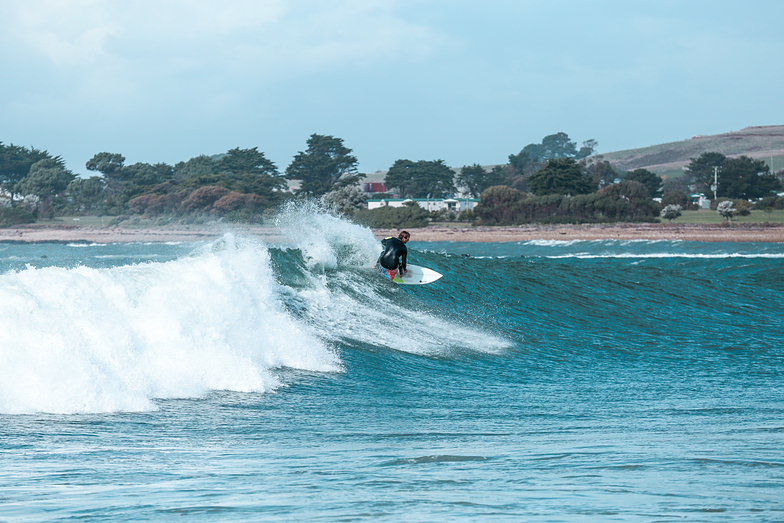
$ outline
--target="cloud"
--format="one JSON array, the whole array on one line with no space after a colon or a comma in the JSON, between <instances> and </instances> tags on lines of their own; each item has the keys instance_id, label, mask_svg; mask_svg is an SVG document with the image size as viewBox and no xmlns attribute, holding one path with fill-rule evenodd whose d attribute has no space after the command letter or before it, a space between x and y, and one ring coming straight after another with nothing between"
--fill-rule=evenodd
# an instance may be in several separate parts
<instances>
[{"instance_id":1,"label":"cloud","mask_svg":"<svg viewBox=\"0 0 784 523\"><path fill-rule=\"evenodd\" d=\"M25 51L52 67L80 70L105 67L111 69L121 66L136 74L168 68L175 70L202 69L240 76L253 76L252 71L262 70L268 76L283 74L305 74L325 68L364 62L374 65L379 60L408 59L430 55L445 39L426 28L395 17L392 2L346 0L333 2L268 0L139 1L125 2L94 0L30 0L6 2L0 13L6 21L2 24L8 39L22 44Z\"/></svg>"}]
</instances>

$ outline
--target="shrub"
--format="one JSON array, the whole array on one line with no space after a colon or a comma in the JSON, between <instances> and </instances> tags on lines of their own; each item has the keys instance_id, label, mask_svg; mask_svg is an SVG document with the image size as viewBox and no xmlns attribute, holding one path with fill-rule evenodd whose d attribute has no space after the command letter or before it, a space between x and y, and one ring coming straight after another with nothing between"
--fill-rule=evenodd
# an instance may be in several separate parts
<instances>
[{"instance_id":1,"label":"shrub","mask_svg":"<svg viewBox=\"0 0 784 523\"><path fill-rule=\"evenodd\" d=\"M458 220L461 221L473 221L476 219L476 215L472 209L467 209L462 211L461 211L458 216Z\"/></svg>"},{"instance_id":2,"label":"shrub","mask_svg":"<svg viewBox=\"0 0 784 523\"><path fill-rule=\"evenodd\" d=\"M134 214L144 214L152 216L156 216L164 214L174 214L185 196L185 192L181 192L166 194L148 194L137 197L129 201L128 206L130 212Z\"/></svg>"},{"instance_id":3,"label":"shrub","mask_svg":"<svg viewBox=\"0 0 784 523\"><path fill-rule=\"evenodd\" d=\"M180 207L180 210L187 213L200 212L210 212L214 203L230 192L228 189L218 186L206 186L195 190L188 195L183 201Z\"/></svg>"},{"instance_id":4,"label":"shrub","mask_svg":"<svg viewBox=\"0 0 784 523\"><path fill-rule=\"evenodd\" d=\"M769 207L772 209L776 209L780 210L784 209L784 198L777 195L772 196L766 196L760 201L755 204L755 209L765 209Z\"/></svg>"},{"instance_id":5,"label":"shrub","mask_svg":"<svg viewBox=\"0 0 784 523\"><path fill-rule=\"evenodd\" d=\"M735 209L734 214L738 216L746 216L750 215L750 210L751 212L752 205L749 201L741 199L735 202Z\"/></svg>"},{"instance_id":6,"label":"shrub","mask_svg":"<svg viewBox=\"0 0 784 523\"><path fill-rule=\"evenodd\" d=\"M219 214L226 214L231 212L246 211L239 214L237 216L259 214L267 205L267 200L261 196L254 194L245 194L234 191L232 191L219 198L213 205L213 211Z\"/></svg>"},{"instance_id":7,"label":"shrub","mask_svg":"<svg viewBox=\"0 0 784 523\"><path fill-rule=\"evenodd\" d=\"M26 223L32 223L36 221L34 215L29 211L21 207L10 207L0 206L0 227L9 227L15 225Z\"/></svg>"},{"instance_id":8,"label":"shrub","mask_svg":"<svg viewBox=\"0 0 784 523\"><path fill-rule=\"evenodd\" d=\"M371 210L363 210L356 212L353 218L356 223L367 226L371 228L414 228L427 226L429 221L429 212L415 203L411 206L395 207L386 206Z\"/></svg>"},{"instance_id":9,"label":"shrub","mask_svg":"<svg viewBox=\"0 0 784 523\"><path fill-rule=\"evenodd\" d=\"M346 186L329 192L322 196L322 200L326 206L339 213L345 214L350 216L359 211L367 209L367 200L366 195L359 186Z\"/></svg>"},{"instance_id":10,"label":"shrub","mask_svg":"<svg viewBox=\"0 0 784 523\"><path fill-rule=\"evenodd\" d=\"M485 190L480 197L480 202L475 208L474 212L483 222L501 224L514 223L520 219L521 210L521 203L525 199L526 194L507 186L494 186Z\"/></svg>"},{"instance_id":11,"label":"shrub","mask_svg":"<svg viewBox=\"0 0 784 523\"><path fill-rule=\"evenodd\" d=\"M671 222L673 219L677 218L682 215L682 207L679 205L675 205L671 204L664 207L661 212L661 217L666 219Z\"/></svg>"}]
</instances>

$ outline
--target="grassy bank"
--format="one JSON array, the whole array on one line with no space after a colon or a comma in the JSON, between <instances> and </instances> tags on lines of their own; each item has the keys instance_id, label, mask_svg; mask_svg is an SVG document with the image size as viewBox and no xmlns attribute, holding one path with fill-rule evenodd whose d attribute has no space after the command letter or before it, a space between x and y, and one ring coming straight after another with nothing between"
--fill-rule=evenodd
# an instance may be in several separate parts
<instances>
[{"instance_id":1,"label":"grassy bank","mask_svg":"<svg viewBox=\"0 0 784 523\"><path fill-rule=\"evenodd\" d=\"M697 211L683 211L682 216L672 221L675 224L721 224L726 222L726 219L720 216L716 210L699 210ZM760 224L769 223L784 224L784 210L775 210L771 213L767 213L761 210L753 210L750 215L733 217L732 223L755 223ZM663 223L667 223L667 220L662 220Z\"/></svg>"}]
</instances>

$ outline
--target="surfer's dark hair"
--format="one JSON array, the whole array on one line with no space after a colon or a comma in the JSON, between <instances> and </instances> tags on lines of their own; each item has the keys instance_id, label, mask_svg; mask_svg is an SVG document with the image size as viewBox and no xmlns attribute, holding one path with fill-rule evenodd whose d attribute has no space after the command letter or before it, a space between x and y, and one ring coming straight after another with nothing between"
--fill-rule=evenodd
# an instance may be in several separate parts
<instances>
[{"instance_id":1,"label":"surfer's dark hair","mask_svg":"<svg viewBox=\"0 0 784 523\"><path fill-rule=\"evenodd\" d=\"M405 237L406 237L410 238L410 234L408 231L402 230L404 231L401 231L398 237L398 239L402 239L401 240Z\"/></svg>"}]
</instances>

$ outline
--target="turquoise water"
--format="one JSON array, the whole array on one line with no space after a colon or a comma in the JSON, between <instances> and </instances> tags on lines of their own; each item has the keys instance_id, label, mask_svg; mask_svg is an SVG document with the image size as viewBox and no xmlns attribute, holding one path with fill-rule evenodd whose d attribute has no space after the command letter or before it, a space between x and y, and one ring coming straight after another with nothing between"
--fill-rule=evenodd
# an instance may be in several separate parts
<instances>
[{"instance_id":1,"label":"turquoise water","mask_svg":"<svg viewBox=\"0 0 784 523\"><path fill-rule=\"evenodd\" d=\"M397 287L369 268L380 250L370 231L328 216L304 213L280 224L290 241L270 246L232 233L213 243L147 244L0 244L0 521L576 521L784 521L784 245L750 243L622 242L429 243L410 241L410 262L443 272L444 279L423 287Z\"/></svg>"}]
</instances>

